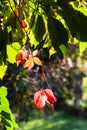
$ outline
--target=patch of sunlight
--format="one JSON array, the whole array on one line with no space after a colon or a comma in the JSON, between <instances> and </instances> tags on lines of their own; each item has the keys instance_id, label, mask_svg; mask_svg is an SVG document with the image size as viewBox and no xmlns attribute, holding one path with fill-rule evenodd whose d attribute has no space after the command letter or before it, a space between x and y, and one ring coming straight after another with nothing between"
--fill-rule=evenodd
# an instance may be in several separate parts
<instances>
[{"instance_id":1,"label":"patch of sunlight","mask_svg":"<svg viewBox=\"0 0 87 130\"><path fill-rule=\"evenodd\" d=\"M82 82L83 88L83 94L82 98L83 100L87 100L87 77L86 77L82 79L84 80Z\"/></svg>"},{"instance_id":2,"label":"patch of sunlight","mask_svg":"<svg viewBox=\"0 0 87 130\"><path fill-rule=\"evenodd\" d=\"M61 126L62 125L66 124L66 120L59 120L61 121L56 121L52 123L53 122L49 123L48 123L46 128L51 128L56 126L57 127Z\"/></svg>"},{"instance_id":3,"label":"patch of sunlight","mask_svg":"<svg viewBox=\"0 0 87 130\"><path fill-rule=\"evenodd\" d=\"M84 77L82 83L83 86L87 88L87 77Z\"/></svg>"},{"instance_id":4,"label":"patch of sunlight","mask_svg":"<svg viewBox=\"0 0 87 130\"><path fill-rule=\"evenodd\" d=\"M72 106L73 104L74 98L70 99L67 99L66 102L69 106Z\"/></svg>"},{"instance_id":5,"label":"patch of sunlight","mask_svg":"<svg viewBox=\"0 0 87 130\"><path fill-rule=\"evenodd\" d=\"M22 128L22 130L33 130L35 127L35 129L40 127L43 126L44 122L44 120L42 119L36 119L38 120L34 120L26 122L20 123L20 128ZM21 129L16 129L19 130Z\"/></svg>"}]
</instances>

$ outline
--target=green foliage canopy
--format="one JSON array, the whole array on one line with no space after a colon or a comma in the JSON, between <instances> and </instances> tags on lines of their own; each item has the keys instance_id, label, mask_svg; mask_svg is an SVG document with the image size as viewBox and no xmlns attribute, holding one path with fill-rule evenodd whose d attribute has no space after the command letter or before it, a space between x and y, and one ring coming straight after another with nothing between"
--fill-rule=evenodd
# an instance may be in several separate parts
<instances>
[{"instance_id":1,"label":"green foliage canopy","mask_svg":"<svg viewBox=\"0 0 87 130\"><path fill-rule=\"evenodd\" d=\"M10 54L8 53L7 52L7 45L12 46L14 42L18 42L18 45L19 43L21 47L23 47L27 44L31 44L27 46L31 46L32 43L33 44L35 48L38 44L39 46L41 42L46 36L47 41L46 39L43 44L47 44L47 47L50 49L52 45L57 52L60 58L61 58L62 53L60 50L60 45L62 44L66 47L68 47L68 43L70 36L74 37L79 40L77 41L86 42L87 40L87 35L86 37L87 31L87 16L85 15L84 14L86 8L85 7L85 3L83 7L79 7L79 3L81 3L81 1L75 0L49 0L51 1L45 0L33 0L35 1L29 0L30 1L26 0L25 1L21 0L22 1L16 0L13 1L9 0L2 0L4 1L0 1L0 61L1 65L2 63L7 61ZM24 18L26 20L25 23L27 26L27 28L26 29L22 27L22 23L21 23ZM11 63L13 59L14 63L15 62L14 58L12 59L11 57ZM16 46L15 50L18 51L18 49ZM29 42L27 42L27 39L29 39ZM13 52L12 50L12 53L15 53L15 51ZM82 9L83 11L83 12L81 11ZM83 9L84 7L84 11Z\"/></svg>"},{"instance_id":2,"label":"green foliage canopy","mask_svg":"<svg viewBox=\"0 0 87 130\"><path fill-rule=\"evenodd\" d=\"M5 86L1 86L3 87L0 87L0 122L1 120L4 124L7 130L13 130L14 127L18 128L18 126L16 122L15 123L15 118L10 109L9 104L9 103L6 97L7 95L7 88Z\"/></svg>"}]
</instances>

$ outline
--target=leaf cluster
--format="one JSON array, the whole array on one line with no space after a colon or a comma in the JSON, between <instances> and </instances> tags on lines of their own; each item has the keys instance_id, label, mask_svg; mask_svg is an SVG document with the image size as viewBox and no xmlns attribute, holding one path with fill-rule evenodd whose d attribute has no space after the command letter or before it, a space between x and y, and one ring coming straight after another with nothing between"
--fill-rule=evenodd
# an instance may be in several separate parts
<instances>
[{"instance_id":1,"label":"leaf cluster","mask_svg":"<svg viewBox=\"0 0 87 130\"><path fill-rule=\"evenodd\" d=\"M11 111L11 108L10 110L8 99L6 98L7 94L7 88L5 86L1 86L0 89L0 122L4 123L5 126L7 130L13 130L13 128L18 128L18 126L16 122L15 123L15 118Z\"/></svg>"},{"instance_id":2,"label":"leaf cluster","mask_svg":"<svg viewBox=\"0 0 87 130\"><path fill-rule=\"evenodd\" d=\"M87 31L86 26L87 26L86 22L87 20L87 16L85 15L80 11L78 11L79 7L79 2L75 0L65 0L67 1L61 0L49 0L51 1L43 0L39 1L39 0L35 2L34 1L32 7L34 8L31 19L30 20L30 25L32 25L31 27L35 30L34 33L36 40L40 42L41 40L44 36L46 33L48 36L48 41L46 42L50 43L51 41L51 47L52 45L57 52L59 56L59 58L61 58L63 57L61 52L60 45L62 45L62 44L66 47L68 47L68 43L70 36L74 37L74 38L78 39L78 41L86 42L87 40L87 36L86 38ZM45 20L41 22L39 22L39 16L43 18ZM50 48L50 44L49 43L48 48ZM76 3L78 3L78 6L76 6ZM33 5L37 4L37 6L35 6ZM32 5L31 2L30 5ZM84 8L86 7L81 7ZM34 24L34 28L33 26ZM46 29L46 31L44 30ZM37 37L38 35L38 39ZM44 28L45 26L45 29Z\"/></svg>"},{"instance_id":3,"label":"leaf cluster","mask_svg":"<svg viewBox=\"0 0 87 130\"><path fill-rule=\"evenodd\" d=\"M49 48L49 49L53 46L56 51L58 54L59 58L63 58L63 55L60 46L63 44L66 48L68 47L68 43L70 36L74 37L75 38L79 40L77 41L86 42L87 40L87 35L86 37L87 31L87 16L83 14L80 7L79 6L79 2L81 1L75 0L48 0L38 0L34 1L30 0L31 1L26 0L24 1L20 1L2 0L4 1L0 1L0 60L1 64L8 59L7 49L7 45L10 44L12 44L14 42L19 42L21 46L25 46L23 45L27 44L33 44L35 48L38 44L39 45L41 46L41 42L46 36L46 40L44 42L45 46ZM26 19L27 23L27 29L23 29L21 23L22 19ZM27 43L27 39L30 39L30 43L29 42ZM85 12L85 4L83 8Z\"/></svg>"}]
</instances>

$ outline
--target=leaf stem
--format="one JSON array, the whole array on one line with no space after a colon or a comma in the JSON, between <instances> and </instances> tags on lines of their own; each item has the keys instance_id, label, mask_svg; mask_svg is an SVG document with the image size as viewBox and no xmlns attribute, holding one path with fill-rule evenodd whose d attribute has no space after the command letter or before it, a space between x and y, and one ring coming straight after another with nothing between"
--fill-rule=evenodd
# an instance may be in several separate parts
<instances>
[{"instance_id":1,"label":"leaf stem","mask_svg":"<svg viewBox=\"0 0 87 130\"><path fill-rule=\"evenodd\" d=\"M42 76L44 79L48 87L49 89L50 87L50 86L47 80L46 76L44 72L44 68L42 68Z\"/></svg>"}]
</instances>

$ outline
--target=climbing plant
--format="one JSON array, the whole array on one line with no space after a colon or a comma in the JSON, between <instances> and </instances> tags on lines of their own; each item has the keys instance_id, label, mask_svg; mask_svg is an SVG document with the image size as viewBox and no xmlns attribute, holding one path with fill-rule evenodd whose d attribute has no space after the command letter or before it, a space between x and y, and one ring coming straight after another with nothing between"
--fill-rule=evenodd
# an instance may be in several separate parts
<instances>
[{"instance_id":1,"label":"climbing plant","mask_svg":"<svg viewBox=\"0 0 87 130\"><path fill-rule=\"evenodd\" d=\"M79 43L80 55L81 55L83 51L87 48L87 10L86 5L87 7L87 2L84 0L12 0L1 0L0 3L0 79L4 79L3 78L6 73L7 68L9 63L10 63L14 64L15 62L18 68L21 64L24 68L24 69L28 68L28 71L31 71L35 65L39 65L42 69L42 75L41 75L46 81L46 77L44 72L43 65L44 61L41 57L41 52L43 48L47 48L49 53L49 58L52 54L56 53L61 60L67 53L68 47L70 43L70 39L72 38L77 42ZM5 86L4 86L0 88L0 119L5 125L7 129L10 128L17 127L17 125L10 110L8 101L6 97L7 93ZM49 87L49 85L48 84L48 89L41 91L37 92L35 96L35 103L39 108L42 108L47 103L52 106L53 103L56 102L56 99ZM6 110L4 107L3 102L6 102ZM37 104L37 103L43 103L38 105ZM76 42L72 42L73 45ZM49 90L50 94L49 96L48 92Z\"/></svg>"}]
</instances>

